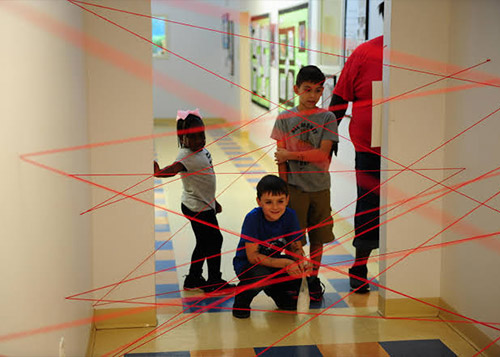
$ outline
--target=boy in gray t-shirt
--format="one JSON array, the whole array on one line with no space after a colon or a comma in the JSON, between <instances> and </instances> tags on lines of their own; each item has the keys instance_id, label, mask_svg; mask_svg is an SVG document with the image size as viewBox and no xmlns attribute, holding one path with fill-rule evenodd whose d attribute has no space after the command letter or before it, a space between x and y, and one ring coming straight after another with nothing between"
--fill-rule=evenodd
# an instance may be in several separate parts
<instances>
[{"instance_id":1,"label":"boy in gray t-shirt","mask_svg":"<svg viewBox=\"0 0 500 357\"><path fill-rule=\"evenodd\" d=\"M277 141L277 149L275 156L281 178L288 182L290 198L289 206L296 211L301 229L308 229L311 259L315 262L311 276L308 280L311 300L321 300L325 288L318 278L318 272L321 261L323 249L323 244L333 241L333 221L331 217L330 194L330 178L329 169L332 153L337 147L338 139L336 118L331 112L315 107L322 94L325 77L319 68L315 66L306 66L299 71L293 91L299 96L299 105L291 110L280 113L275 123L271 137ZM304 235L302 239L302 245L307 243Z\"/></svg>"}]
</instances>

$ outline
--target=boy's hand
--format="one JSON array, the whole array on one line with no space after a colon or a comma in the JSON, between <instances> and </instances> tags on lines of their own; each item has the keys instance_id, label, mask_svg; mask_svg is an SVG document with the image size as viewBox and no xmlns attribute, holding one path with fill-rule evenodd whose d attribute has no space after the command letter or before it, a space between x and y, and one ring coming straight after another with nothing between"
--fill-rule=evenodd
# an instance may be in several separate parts
<instances>
[{"instance_id":1,"label":"boy's hand","mask_svg":"<svg viewBox=\"0 0 500 357\"><path fill-rule=\"evenodd\" d=\"M311 273L313 269L312 270L312 266L309 261L308 261L304 259L300 263L301 268L305 275L309 276Z\"/></svg>"},{"instance_id":2,"label":"boy's hand","mask_svg":"<svg viewBox=\"0 0 500 357\"><path fill-rule=\"evenodd\" d=\"M293 260L289 259L287 259L287 261L286 272L291 276L301 276L303 273L302 269L299 263Z\"/></svg>"},{"instance_id":3,"label":"boy's hand","mask_svg":"<svg viewBox=\"0 0 500 357\"><path fill-rule=\"evenodd\" d=\"M159 173L161 171L159 165L155 160L154 162L154 176L158 175L156 174Z\"/></svg>"},{"instance_id":4,"label":"boy's hand","mask_svg":"<svg viewBox=\"0 0 500 357\"><path fill-rule=\"evenodd\" d=\"M275 157L275 161L277 164L281 164L286 162L289 158L289 151L283 148L278 148L274 155Z\"/></svg>"},{"instance_id":5,"label":"boy's hand","mask_svg":"<svg viewBox=\"0 0 500 357\"><path fill-rule=\"evenodd\" d=\"M215 202L216 208L216 212L217 214L222 212L222 207L216 200Z\"/></svg>"}]
</instances>

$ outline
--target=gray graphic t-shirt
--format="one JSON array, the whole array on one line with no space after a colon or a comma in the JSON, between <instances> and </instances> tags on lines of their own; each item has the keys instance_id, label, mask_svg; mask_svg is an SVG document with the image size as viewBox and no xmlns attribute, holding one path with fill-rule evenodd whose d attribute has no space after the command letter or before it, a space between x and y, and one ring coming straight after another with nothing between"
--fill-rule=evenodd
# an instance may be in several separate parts
<instances>
[{"instance_id":1,"label":"gray graphic t-shirt","mask_svg":"<svg viewBox=\"0 0 500 357\"><path fill-rule=\"evenodd\" d=\"M338 142L338 134L337 122L334 114L328 111L319 108L315 113L307 115L299 114L308 120L294 114L298 113L297 106L288 111L281 112L276 120L271 136L275 140L279 141L283 140L288 151L298 152L319 149L322 140L330 140L334 142ZM312 163L303 161L290 160L287 162L288 174L288 182L293 185L297 186L306 192L316 192L330 188L330 177L329 170L330 160Z\"/></svg>"},{"instance_id":2,"label":"gray graphic t-shirt","mask_svg":"<svg viewBox=\"0 0 500 357\"><path fill-rule=\"evenodd\" d=\"M192 211L197 212L204 210L215 209L215 203L214 199L216 190L216 181L211 156L208 150L204 148L200 151L194 154L190 149L185 148L181 148L175 161L179 161L183 164L187 171L180 172L184 190L182 194L182 203ZM199 173L193 174L195 172Z\"/></svg>"}]
</instances>

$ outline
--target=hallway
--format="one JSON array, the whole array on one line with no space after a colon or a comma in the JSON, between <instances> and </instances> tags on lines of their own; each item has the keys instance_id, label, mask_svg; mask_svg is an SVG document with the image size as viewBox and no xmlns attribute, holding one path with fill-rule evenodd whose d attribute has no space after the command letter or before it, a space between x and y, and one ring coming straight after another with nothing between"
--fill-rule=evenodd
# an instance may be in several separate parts
<instances>
[{"instance_id":1,"label":"hallway","mask_svg":"<svg viewBox=\"0 0 500 357\"><path fill-rule=\"evenodd\" d=\"M158 328L97 330L93 356L100 356L132 342L137 342L121 352L134 356L252 356L277 343L262 356L432 356L474 355L475 350L448 325L437 318L423 319L384 319L377 313L378 288L373 285L369 294L349 294L348 277L332 269L345 271L350 264L353 248L346 238L326 248L320 276L326 287L324 299L319 303L311 303L309 314L299 314L278 310L272 300L262 293L253 301L251 318L244 320L234 319L231 313L233 297L182 291L182 285L194 244L194 237L186 218L156 208L156 295L158 318ZM219 200L224 210L218 217L221 228L226 230L222 249L223 277L236 280L231 261L239 238L229 232L239 232L244 215L255 206L255 185L264 172L271 173L277 169L267 154L259 160L263 152L236 135L224 137L226 129L207 130L207 149L211 152L217 177ZM155 204L178 212L180 205L181 182L176 177L168 179L155 179ZM155 134L159 135L154 142L160 167L173 162L177 152L177 144L172 125L155 125ZM335 216L339 220L334 229L336 236L340 237L353 229L348 220L341 220ZM378 272L378 263L369 263L372 276ZM235 160L228 159L251 151L254 151Z\"/></svg>"},{"instance_id":2,"label":"hallway","mask_svg":"<svg viewBox=\"0 0 500 357\"><path fill-rule=\"evenodd\" d=\"M0 0L0 41L3 45L0 70L0 120L2 180L1 231L0 356L102 356L118 349L130 355L144 353L150 356L254 356L271 346L263 355L300 356L422 355L500 356L500 258L500 162L500 106L498 102L500 83L500 0L385 0L385 20L371 10L367 24L363 5L351 14L349 8L366 0L105 0L100 1L34 0ZM209 149L213 156L222 211L218 218L224 235L223 274L227 280L235 277L231 263L244 215L255 206L255 184L263 174L277 170L270 156L261 151L238 157L258 147L274 144L269 135L278 111L293 95L293 79L302 65L315 64L329 77L328 92L332 93L333 75L341 74L348 51L345 40L364 31L367 39L384 33L383 76L377 90L384 101L375 112L379 130L373 130L374 147L381 146L382 160L380 251L383 259L369 263L372 277L403 257L402 263L380 275L368 295L350 294L344 274L354 253L351 245L353 205L335 216L336 242L328 246L320 276L326 287L325 299L318 305L312 305L308 315L283 313L262 293L253 301L251 318L237 321L231 314L233 297L205 295L181 290L194 240L188 221L180 215L180 182L178 178L157 180L151 177L154 152L162 165L171 163L178 151L172 125L155 125L154 118L173 118L177 109L198 108L207 120ZM347 134L348 117L342 119L339 155L332 167L332 206L337 212L354 200L354 150ZM165 46L172 52L161 57L152 56L153 17L165 17ZM133 273L142 278L114 289L156 246L158 252ZM259 117L259 123L222 139L224 134ZM129 320L131 307L146 313ZM367 0L373 11L382 0ZM255 89L269 101L257 101ZM104 296L113 302L98 303ZM160 134L153 143L152 132Z\"/></svg>"}]
</instances>

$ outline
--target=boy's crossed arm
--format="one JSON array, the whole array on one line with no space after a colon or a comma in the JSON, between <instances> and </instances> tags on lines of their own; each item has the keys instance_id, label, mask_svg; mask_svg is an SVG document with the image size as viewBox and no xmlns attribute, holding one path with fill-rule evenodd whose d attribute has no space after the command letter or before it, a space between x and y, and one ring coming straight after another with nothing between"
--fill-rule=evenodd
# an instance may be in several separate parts
<instances>
[{"instance_id":1,"label":"boy's crossed arm","mask_svg":"<svg viewBox=\"0 0 500 357\"><path fill-rule=\"evenodd\" d=\"M275 153L275 160L278 165L279 177L286 181L287 181L287 177L286 170L287 172L286 162L289 160L303 161L310 162L329 162L331 157L334 143L332 140L321 140L319 149L314 149L303 151L291 151L287 150L284 141L277 141L277 150Z\"/></svg>"}]
</instances>

